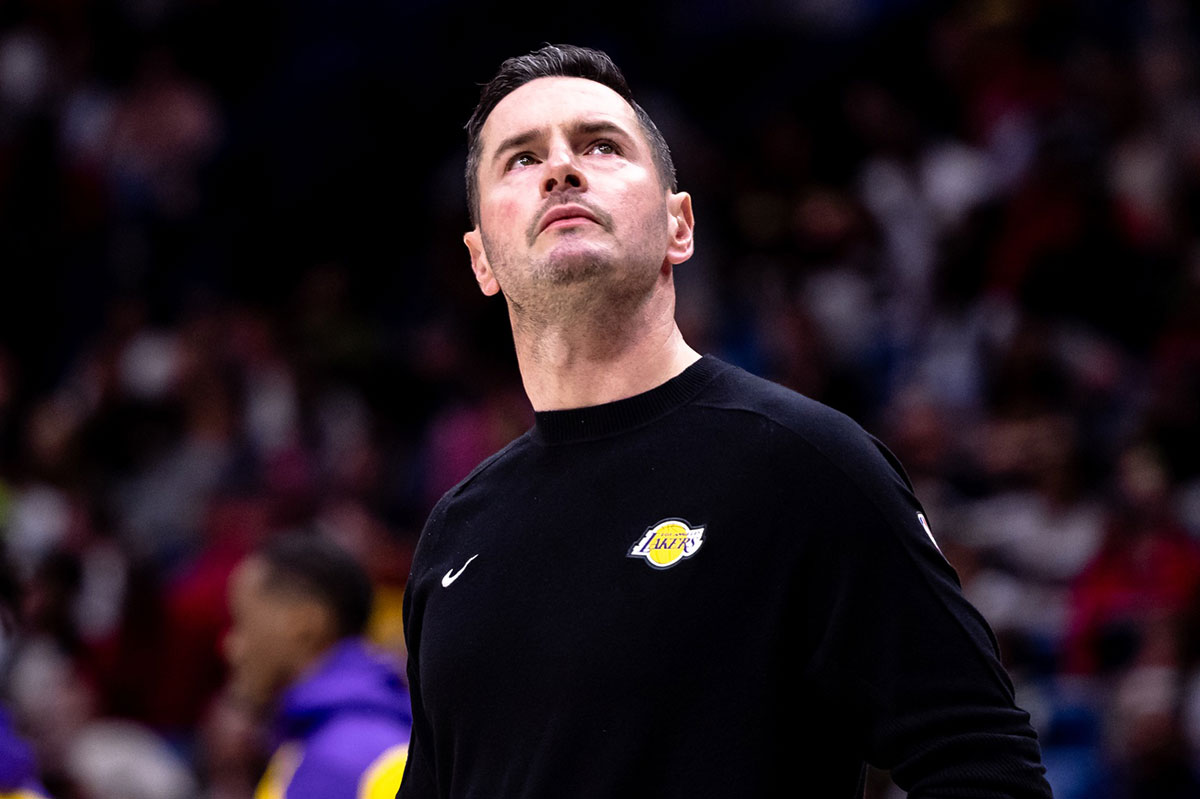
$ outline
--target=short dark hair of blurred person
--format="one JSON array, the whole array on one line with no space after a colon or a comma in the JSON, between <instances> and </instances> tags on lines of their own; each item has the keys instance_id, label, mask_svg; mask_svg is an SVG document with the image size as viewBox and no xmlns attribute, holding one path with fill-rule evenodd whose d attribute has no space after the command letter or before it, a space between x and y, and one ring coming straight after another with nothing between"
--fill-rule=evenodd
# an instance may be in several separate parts
<instances>
[{"instance_id":1,"label":"short dark hair of blurred person","mask_svg":"<svg viewBox=\"0 0 1200 799\"><path fill-rule=\"evenodd\" d=\"M276 748L255 796L295 799L352 799L394 796L405 765L411 718L408 694L396 665L371 650L362 637L371 611L373 591L362 566L347 552L320 536L294 534L274 538L241 562L231 577L229 595L232 625L224 644L231 668L230 691L234 698L272 715Z\"/></svg>"},{"instance_id":2,"label":"short dark hair of blurred person","mask_svg":"<svg viewBox=\"0 0 1200 799\"><path fill-rule=\"evenodd\" d=\"M0 706L0 799L38 799L47 795L38 778L32 746L17 734L13 720L5 707ZM20 602L20 582L2 546L0 546L0 635L5 646L0 647L0 652L7 652L11 640L16 634Z\"/></svg>"}]
</instances>

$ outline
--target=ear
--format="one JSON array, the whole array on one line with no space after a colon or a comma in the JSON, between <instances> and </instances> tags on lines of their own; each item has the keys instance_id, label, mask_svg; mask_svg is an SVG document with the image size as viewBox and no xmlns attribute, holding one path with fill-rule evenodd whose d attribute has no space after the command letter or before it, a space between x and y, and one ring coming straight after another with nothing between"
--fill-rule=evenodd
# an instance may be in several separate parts
<instances>
[{"instance_id":1,"label":"ear","mask_svg":"<svg viewBox=\"0 0 1200 799\"><path fill-rule=\"evenodd\" d=\"M674 266L686 261L692 256L694 249L694 219L690 194L683 192L668 195L667 202L669 217L668 231L670 238L665 259Z\"/></svg>"},{"instance_id":2,"label":"ear","mask_svg":"<svg viewBox=\"0 0 1200 799\"><path fill-rule=\"evenodd\" d=\"M483 246L480 229L477 225L473 230L466 232L463 239L470 253L472 270L482 293L488 296L492 296L499 292L499 285L492 270Z\"/></svg>"}]
</instances>

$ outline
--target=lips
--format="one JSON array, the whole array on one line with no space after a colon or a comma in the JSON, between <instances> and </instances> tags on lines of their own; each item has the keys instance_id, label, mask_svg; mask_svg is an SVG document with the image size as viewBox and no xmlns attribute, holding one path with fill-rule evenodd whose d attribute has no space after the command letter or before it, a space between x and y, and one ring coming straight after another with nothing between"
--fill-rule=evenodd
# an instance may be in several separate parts
<instances>
[{"instance_id":1,"label":"lips","mask_svg":"<svg viewBox=\"0 0 1200 799\"><path fill-rule=\"evenodd\" d=\"M599 224L598 220L594 214L580 205L569 204L554 207L542 217L538 227L538 233L542 232L555 222L566 219L583 219Z\"/></svg>"}]
</instances>

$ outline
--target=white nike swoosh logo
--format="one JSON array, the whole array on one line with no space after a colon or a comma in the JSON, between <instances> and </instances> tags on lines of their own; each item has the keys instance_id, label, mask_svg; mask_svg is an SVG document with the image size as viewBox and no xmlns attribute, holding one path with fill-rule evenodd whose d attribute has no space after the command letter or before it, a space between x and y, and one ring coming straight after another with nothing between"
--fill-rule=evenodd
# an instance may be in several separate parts
<instances>
[{"instance_id":1,"label":"white nike swoosh logo","mask_svg":"<svg viewBox=\"0 0 1200 799\"><path fill-rule=\"evenodd\" d=\"M470 563L472 561L480 555L476 554L467 560L461 568L456 572L451 568L442 579L441 583L443 587L449 587L465 570Z\"/></svg>"}]
</instances>

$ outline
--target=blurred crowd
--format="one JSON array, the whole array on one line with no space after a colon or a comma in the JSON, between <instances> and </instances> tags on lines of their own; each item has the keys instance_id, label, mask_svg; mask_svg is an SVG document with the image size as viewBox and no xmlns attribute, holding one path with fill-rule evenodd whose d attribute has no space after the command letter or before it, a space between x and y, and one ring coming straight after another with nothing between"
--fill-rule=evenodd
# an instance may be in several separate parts
<instances>
[{"instance_id":1,"label":"blurred crowd","mask_svg":"<svg viewBox=\"0 0 1200 799\"><path fill-rule=\"evenodd\" d=\"M0 7L0 531L20 594L18 629L0 649L0 695L35 750L46 787L56 797L249 797L269 746L256 721L224 698L227 578L252 547L283 531L317 530L359 556L377 587L371 638L402 659L400 598L423 517L442 492L533 422L517 374L502 304L476 296L460 237L465 228L462 122L500 59L556 38L608 49L666 135L698 214L697 256L678 271L680 325L691 344L846 411L895 450L915 483L939 543L996 633L1023 706L1031 711L1057 798L1124 799L1200 796L1200 19L1183 0L781 3L658 3L574 28L552 14L534 35L470 2L455 11L421 3L238 4L228 0L28 0ZM462 31L454 14L477 19L487 30ZM873 796L895 793L878 774Z\"/></svg>"}]
</instances>

